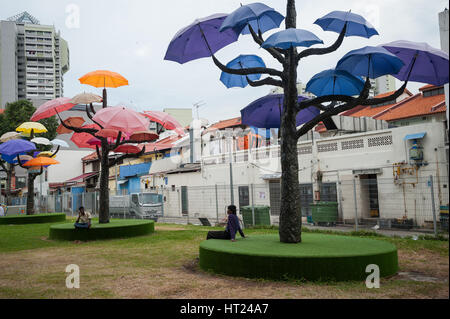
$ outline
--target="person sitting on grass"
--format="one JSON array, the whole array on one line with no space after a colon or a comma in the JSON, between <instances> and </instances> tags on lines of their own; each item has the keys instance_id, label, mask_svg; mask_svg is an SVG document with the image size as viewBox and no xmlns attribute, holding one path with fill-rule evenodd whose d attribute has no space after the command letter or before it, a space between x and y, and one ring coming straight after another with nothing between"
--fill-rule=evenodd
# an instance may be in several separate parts
<instances>
[{"instance_id":1,"label":"person sitting on grass","mask_svg":"<svg viewBox=\"0 0 450 319\"><path fill-rule=\"evenodd\" d=\"M76 229L77 228L90 228L91 226L91 215L89 212L85 212L84 207L80 206L79 211L78 217L74 225Z\"/></svg>"},{"instance_id":2,"label":"person sitting on grass","mask_svg":"<svg viewBox=\"0 0 450 319\"><path fill-rule=\"evenodd\" d=\"M229 205L227 211L228 216L227 221L227 225L225 231L209 231L206 239L231 239L232 242L236 242L235 241L236 232L239 231L241 237L246 238L240 226L238 217L236 214L236 205Z\"/></svg>"}]
</instances>

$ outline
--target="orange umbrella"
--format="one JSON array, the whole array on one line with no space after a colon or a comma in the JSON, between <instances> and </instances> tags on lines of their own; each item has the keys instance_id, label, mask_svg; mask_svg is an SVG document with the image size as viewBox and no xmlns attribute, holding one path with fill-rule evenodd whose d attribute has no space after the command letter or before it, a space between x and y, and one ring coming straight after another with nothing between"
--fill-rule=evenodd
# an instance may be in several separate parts
<instances>
[{"instance_id":1,"label":"orange umbrella","mask_svg":"<svg viewBox=\"0 0 450 319\"><path fill-rule=\"evenodd\" d=\"M90 85L96 87L103 87L103 108L107 108L107 100L106 87L116 88L121 86L128 85L128 80L118 73L106 70L98 70L96 71L90 72L84 75L83 77L79 78L80 83Z\"/></svg>"},{"instance_id":2,"label":"orange umbrella","mask_svg":"<svg viewBox=\"0 0 450 319\"><path fill-rule=\"evenodd\" d=\"M52 158L46 157L37 157L31 160L22 165L27 167L38 166L44 166L56 164L57 164L61 163Z\"/></svg>"},{"instance_id":3,"label":"orange umbrella","mask_svg":"<svg viewBox=\"0 0 450 319\"><path fill-rule=\"evenodd\" d=\"M74 127L81 127L81 125L86 121L81 117L70 117L63 121L66 125ZM66 134L74 132L66 128L61 124L60 124L57 129L56 132L59 134Z\"/></svg>"},{"instance_id":4,"label":"orange umbrella","mask_svg":"<svg viewBox=\"0 0 450 319\"><path fill-rule=\"evenodd\" d=\"M141 150L142 149L137 146L133 145L122 144L124 145L121 145L115 149L114 150L115 153L120 153L135 154L140 152Z\"/></svg>"},{"instance_id":5,"label":"orange umbrella","mask_svg":"<svg viewBox=\"0 0 450 319\"><path fill-rule=\"evenodd\" d=\"M121 75L115 72L104 70L99 70L91 72L84 75L83 77L79 78L80 83L90 85L98 88L103 87L103 88L108 87L116 88L121 86L128 85L128 80Z\"/></svg>"}]
</instances>

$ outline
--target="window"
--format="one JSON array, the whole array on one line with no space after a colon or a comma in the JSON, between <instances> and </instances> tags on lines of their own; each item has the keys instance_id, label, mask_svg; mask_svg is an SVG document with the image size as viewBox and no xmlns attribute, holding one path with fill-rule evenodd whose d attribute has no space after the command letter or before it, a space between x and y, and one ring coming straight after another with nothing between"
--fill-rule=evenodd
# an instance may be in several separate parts
<instances>
[{"instance_id":1,"label":"window","mask_svg":"<svg viewBox=\"0 0 450 319\"><path fill-rule=\"evenodd\" d=\"M442 87L438 88L429 90L423 92L423 97L428 97L438 95L444 94L444 88Z\"/></svg>"}]
</instances>

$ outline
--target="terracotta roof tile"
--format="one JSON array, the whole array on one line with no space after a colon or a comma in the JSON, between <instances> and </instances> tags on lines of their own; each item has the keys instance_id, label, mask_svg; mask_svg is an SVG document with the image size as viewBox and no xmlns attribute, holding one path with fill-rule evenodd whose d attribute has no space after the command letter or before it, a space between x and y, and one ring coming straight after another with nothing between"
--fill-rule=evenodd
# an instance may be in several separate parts
<instances>
[{"instance_id":1,"label":"terracotta roof tile","mask_svg":"<svg viewBox=\"0 0 450 319\"><path fill-rule=\"evenodd\" d=\"M241 117L236 117L238 118L234 118L220 121L210 126L206 131L206 132L228 128L242 125Z\"/></svg>"},{"instance_id":2,"label":"terracotta roof tile","mask_svg":"<svg viewBox=\"0 0 450 319\"><path fill-rule=\"evenodd\" d=\"M420 93L416 95L403 101L380 113L373 117L376 119L388 121L414 117L421 116L443 112L446 110L445 103L445 95L443 94L425 97Z\"/></svg>"},{"instance_id":3,"label":"terracotta roof tile","mask_svg":"<svg viewBox=\"0 0 450 319\"><path fill-rule=\"evenodd\" d=\"M82 158L82 161L92 161L98 159L96 151L94 151L94 152Z\"/></svg>"}]
</instances>

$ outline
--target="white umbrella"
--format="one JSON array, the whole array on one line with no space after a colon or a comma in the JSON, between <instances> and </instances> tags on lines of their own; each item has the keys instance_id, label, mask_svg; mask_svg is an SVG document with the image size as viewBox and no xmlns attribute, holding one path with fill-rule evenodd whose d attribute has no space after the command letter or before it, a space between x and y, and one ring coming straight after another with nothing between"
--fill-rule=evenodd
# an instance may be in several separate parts
<instances>
[{"instance_id":1,"label":"white umbrella","mask_svg":"<svg viewBox=\"0 0 450 319\"><path fill-rule=\"evenodd\" d=\"M5 142L10 140L19 138L21 135L20 133L16 132L6 132L8 133L4 133L0 138L0 142Z\"/></svg>"},{"instance_id":2,"label":"white umbrella","mask_svg":"<svg viewBox=\"0 0 450 319\"><path fill-rule=\"evenodd\" d=\"M51 145L51 143L47 138L41 137L38 137L34 138L30 141L36 144L47 145Z\"/></svg>"},{"instance_id":3,"label":"white umbrella","mask_svg":"<svg viewBox=\"0 0 450 319\"><path fill-rule=\"evenodd\" d=\"M97 102L101 102L103 101L102 97L92 93L82 93L77 95L71 99L71 103L78 104L88 104Z\"/></svg>"},{"instance_id":4,"label":"white umbrella","mask_svg":"<svg viewBox=\"0 0 450 319\"><path fill-rule=\"evenodd\" d=\"M59 146L68 148L69 146L67 142L63 140L59 139L53 139L51 142L51 144Z\"/></svg>"}]
</instances>

